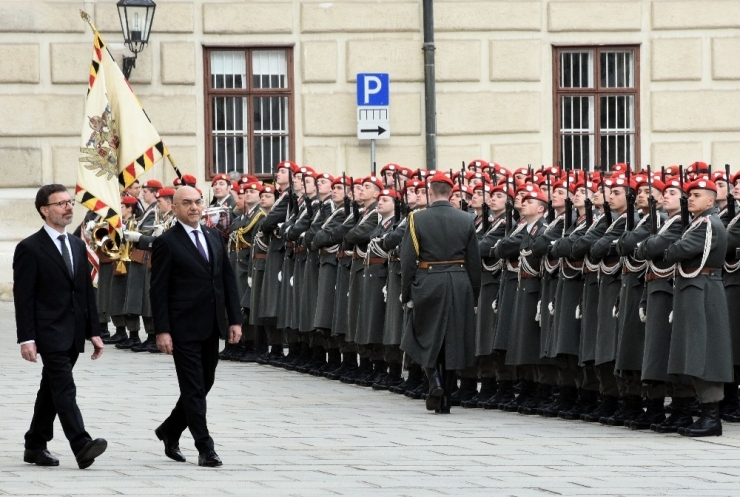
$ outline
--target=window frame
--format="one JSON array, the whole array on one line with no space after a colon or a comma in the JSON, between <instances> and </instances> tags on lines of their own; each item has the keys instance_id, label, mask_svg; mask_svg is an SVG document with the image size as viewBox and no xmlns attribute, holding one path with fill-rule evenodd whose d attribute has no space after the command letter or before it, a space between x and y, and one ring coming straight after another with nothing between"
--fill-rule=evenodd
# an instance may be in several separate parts
<instances>
[{"instance_id":1,"label":"window frame","mask_svg":"<svg viewBox=\"0 0 740 497\"><path fill-rule=\"evenodd\" d=\"M640 83L640 56L641 44L637 44L581 45L552 45L552 62L553 66L552 77L553 99L553 135L554 139L553 154L553 164L560 164L561 156L561 96L581 96L594 98L594 155L595 161L594 170L598 170L603 165L608 169L612 164L601 164L601 117L600 113L601 105L600 96L634 95L634 163L630 164L634 172L641 169ZM594 51L593 78L594 84L593 88L560 88L560 52L590 50ZM601 87L601 51L632 50L634 59L634 84L632 88L621 87L617 88L607 88Z\"/></svg>"},{"instance_id":2,"label":"window frame","mask_svg":"<svg viewBox=\"0 0 740 497\"><path fill-rule=\"evenodd\" d=\"M288 138L288 155L285 159L295 160L295 115L294 108L295 102L294 69L294 44L264 45L208 45L202 44L204 89L205 172L205 177L209 182L215 175L215 165L213 159L213 97L245 97L247 102L245 115L247 166L245 173L255 175L261 180L272 178L270 174L254 174L254 167L253 146L256 135L254 131L254 97L273 97L280 96L287 97ZM246 88L223 88L215 89L211 88L211 55L212 51L241 51L245 52L246 74ZM262 50L284 50L286 54L287 76L287 88L254 88L253 84L252 61L252 52ZM270 165L274 169L275 164Z\"/></svg>"}]
</instances>

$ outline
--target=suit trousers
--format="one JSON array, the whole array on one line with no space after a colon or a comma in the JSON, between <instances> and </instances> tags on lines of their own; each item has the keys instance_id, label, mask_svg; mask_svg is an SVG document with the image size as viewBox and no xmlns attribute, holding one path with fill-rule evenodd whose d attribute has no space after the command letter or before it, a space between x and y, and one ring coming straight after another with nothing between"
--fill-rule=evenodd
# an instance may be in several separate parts
<instances>
[{"instance_id":1,"label":"suit trousers","mask_svg":"<svg viewBox=\"0 0 740 497\"><path fill-rule=\"evenodd\" d=\"M165 432L174 439L178 439L185 429L189 428L197 449L201 453L214 449L214 443L209 434L206 422L206 397L214 383L219 349L219 333L217 325L214 321L213 331L209 337L202 341L173 341L173 356L180 392L180 396L170 415L164 423Z\"/></svg>"},{"instance_id":2,"label":"suit trousers","mask_svg":"<svg viewBox=\"0 0 740 497\"><path fill-rule=\"evenodd\" d=\"M47 352L40 355L43 363L41 380L34 408L34 413L30 427L25 436L25 448L33 450L46 449L48 441L52 440L54 419L58 416L64 432L75 455L92 439L85 429L81 413L76 402L76 388L72 372L79 355L77 349L73 346L70 350L63 352Z\"/></svg>"}]
</instances>

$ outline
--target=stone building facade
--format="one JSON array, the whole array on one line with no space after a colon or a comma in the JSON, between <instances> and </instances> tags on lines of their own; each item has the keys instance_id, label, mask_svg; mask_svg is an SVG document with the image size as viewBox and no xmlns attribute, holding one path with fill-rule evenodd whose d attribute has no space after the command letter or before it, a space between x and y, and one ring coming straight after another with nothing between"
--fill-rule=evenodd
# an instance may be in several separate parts
<instances>
[{"instance_id":1,"label":"stone building facade","mask_svg":"<svg viewBox=\"0 0 740 497\"><path fill-rule=\"evenodd\" d=\"M735 0L435 0L434 6L439 168L459 167L460 161L483 157L509 167L549 165L572 157L572 139L561 138L561 128L579 128L584 134L583 105L597 134L578 143L580 161L603 162L610 142L637 164L659 166L703 160L716 165L731 164L735 170L740 160L740 3ZM212 124L216 96L205 94L215 67L224 67L221 52L237 49L248 58L261 50L286 53L285 82L289 96L281 109L286 143L277 146L292 159L331 173L359 174L369 170L369 143L356 140L356 73L388 72L391 79L391 139L378 142L377 161L417 167L425 165L422 1L197 0L185 1L158 0L149 46L140 54L130 82L181 169L204 181L214 169L215 128ZM12 253L17 241L37 229L40 221L32 205L36 187L52 181L74 186L92 40L91 32L77 11L87 11L116 56L124 51L115 0L83 1L54 0L2 1L0 9L0 294L9 297ZM572 99L572 92L558 92L566 65L571 71L576 60L594 74L586 86L615 75L634 85L631 94L610 100L610 92ZM617 104L615 126L625 132L621 144L597 135L611 126L603 114L610 101ZM246 157L253 155L257 133L255 119L238 145ZM170 181L174 174L169 166L159 164L147 175ZM247 94L241 118L246 122L254 114ZM578 102L581 123L571 127ZM625 46L632 53L629 59L618 59ZM617 114L626 108L632 114L623 121ZM253 161L241 158L241 167L253 168ZM608 69L611 60L629 64ZM572 57L587 52L588 60ZM255 59L248 66L257 72Z\"/></svg>"}]
</instances>

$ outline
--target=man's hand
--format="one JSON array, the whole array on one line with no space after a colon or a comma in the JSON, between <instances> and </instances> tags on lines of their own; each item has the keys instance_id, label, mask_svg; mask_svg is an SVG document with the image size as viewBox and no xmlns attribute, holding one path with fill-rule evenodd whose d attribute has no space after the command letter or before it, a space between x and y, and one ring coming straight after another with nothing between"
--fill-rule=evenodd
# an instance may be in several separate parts
<instances>
[{"instance_id":1,"label":"man's hand","mask_svg":"<svg viewBox=\"0 0 740 497\"><path fill-rule=\"evenodd\" d=\"M94 336L91 338L91 342L94 348L94 351L91 357L92 361L98 359L103 353L104 348L104 344L102 340L99 336Z\"/></svg>"},{"instance_id":2,"label":"man's hand","mask_svg":"<svg viewBox=\"0 0 740 497\"><path fill-rule=\"evenodd\" d=\"M240 340L242 333L241 325L231 325L229 328L229 335L228 342L231 344L237 344Z\"/></svg>"},{"instance_id":3,"label":"man's hand","mask_svg":"<svg viewBox=\"0 0 740 497\"><path fill-rule=\"evenodd\" d=\"M28 343L21 345L21 352L22 358L30 362L37 362L37 348L35 343Z\"/></svg>"},{"instance_id":4,"label":"man's hand","mask_svg":"<svg viewBox=\"0 0 740 497\"><path fill-rule=\"evenodd\" d=\"M173 351L173 346L171 336L169 333L165 332L163 333L158 333L156 336L156 342L158 350L168 355L172 355Z\"/></svg>"}]
</instances>

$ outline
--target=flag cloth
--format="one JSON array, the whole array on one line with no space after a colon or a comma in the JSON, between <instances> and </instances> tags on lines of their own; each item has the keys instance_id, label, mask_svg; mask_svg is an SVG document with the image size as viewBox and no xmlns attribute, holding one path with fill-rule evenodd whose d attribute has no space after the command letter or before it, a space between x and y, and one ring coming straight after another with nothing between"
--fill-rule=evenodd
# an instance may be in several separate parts
<instances>
[{"instance_id":1,"label":"flag cloth","mask_svg":"<svg viewBox=\"0 0 740 497\"><path fill-rule=\"evenodd\" d=\"M112 237L119 243L122 238L121 213L121 192L158 161L169 154L161 139L96 29L88 20L94 35L94 41L85 109L81 135L81 141L76 190L76 197L79 202L109 223Z\"/></svg>"}]
</instances>

